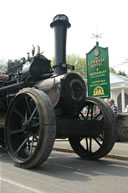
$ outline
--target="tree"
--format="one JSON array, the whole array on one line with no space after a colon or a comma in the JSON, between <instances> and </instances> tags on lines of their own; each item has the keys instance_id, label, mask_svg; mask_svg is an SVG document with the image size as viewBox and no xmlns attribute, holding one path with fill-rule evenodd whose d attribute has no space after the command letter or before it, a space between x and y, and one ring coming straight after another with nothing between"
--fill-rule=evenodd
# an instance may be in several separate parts
<instances>
[{"instance_id":1,"label":"tree","mask_svg":"<svg viewBox=\"0 0 128 193\"><path fill-rule=\"evenodd\" d=\"M7 63L7 74L16 73L22 69L22 64L21 60L17 59L15 60L11 60L9 59Z\"/></svg>"},{"instance_id":2,"label":"tree","mask_svg":"<svg viewBox=\"0 0 128 193\"><path fill-rule=\"evenodd\" d=\"M77 55L73 54L71 55L67 55L67 63L73 65L75 68L74 72L78 73L84 80L87 78L86 62L86 58L83 58Z\"/></svg>"},{"instance_id":3,"label":"tree","mask_svg":"<svg viewBox=\"0 0 128 193\"><path fill-rule=\"evenodd\" d=\"M127 75L124 71L119 70L117 73L114 69L114 67L113 69L112 67L108 70L114 74L120 75L128 77L128 73Z\"/></svg>"},{"instance_id":4,"label":"tree","mask_svg":"<svg viewBox=\"0 0 128 193\"><path fill-rule=\"evenodd\" d=\"M128 76L125 72L120 70L121 71L118 71L117 75Z\"/></svg>"},{"instance_id":5,"label":"tree","mask_svg":"<svg viewBox=\"0 0 128 193\"><path fill-rule=\"evenodd\" d=\"M111 67L110 69L109 67L109 71L113 73L113 74L117 74L116 73L115 69Z\"/></svg>"},{"instance_id":6,"label":"tree","mask_svg":"<svg viewBox=\"0 0 128 193\"><path fill-rule=\"evenodd\" d=\"M0 74L6 74L7 70L7 65L5 61L1 59L0 62Z\"/></svg>"},{"instance_id":7,"label":"tree","mask_svg":"<svg viewBox=\"0 0 128 193\"><path fill-rule=\"evenodd\" d=\"M87 77L86 62L86 58L83 58L79 56L74 54L69 54L71 55L67 55L66 58L66 63L74 66L75 68L76 69L72 71L75 72L79 74L81 76L83 76L81 77L85 80ZM55 62L55 58L53 56L51 63L52 67L53 66Z\"/></svg>"}]
</instances>

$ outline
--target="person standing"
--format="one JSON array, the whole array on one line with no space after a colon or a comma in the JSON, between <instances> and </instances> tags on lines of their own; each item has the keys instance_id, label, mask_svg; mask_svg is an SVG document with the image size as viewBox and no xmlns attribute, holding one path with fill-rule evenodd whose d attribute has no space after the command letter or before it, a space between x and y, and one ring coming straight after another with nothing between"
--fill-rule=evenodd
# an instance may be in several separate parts
<instances>
[{"instance_id":1,"label":"person standing","mask_svg":"<svg viewBox=\"0 0 128 193\"><path fill-rule=\"evenodd\" d=\"M117 112L117 105L116 107L115 103L113 99L110 99L109 102L108 102L111 107L112 110L115 118L117 120L118 115ZM119 135L117 130L116 140L114 141L119 142L120 140L120 135ZM117 125L117 122L116 123Z\"/></svg>"},{"instance_id":2,"label":"person standing","mask_svg":"<svg viewBox=\"0 0 128 193\"><path fill-rule=\"evenodd\" d=\"M109 100L109 105L110 105L113 112L115 118L119 117L118 116L117 111L117 106L115 104L114 100L112 99Z\"/></svg>"}]
</instances>

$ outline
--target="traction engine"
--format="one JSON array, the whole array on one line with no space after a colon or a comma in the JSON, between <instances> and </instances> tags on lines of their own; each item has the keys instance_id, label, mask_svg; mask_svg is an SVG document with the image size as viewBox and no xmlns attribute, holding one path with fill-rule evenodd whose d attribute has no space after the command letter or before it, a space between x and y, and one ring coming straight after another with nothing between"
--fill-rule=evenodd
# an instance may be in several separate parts
<instances>
[{"instance_id":1,"label":"traction engine","mask_svg":"<svg viewBox=\"0 0 128 193\"><path fill-rule=\"evenodd\" d=\"M6 76L4 77L0 77L0 145L6 147L9 154L16 164L24 168L33 168L39 166L46 161L51 152L52 151L55 139L63 139L68 138L69 142L75 153L79 155L82 159L95 160L101 158L110 152L114 144L115 138L115 123L113 114L110 107L100 99L91 97L86 97L86 86L84 81L79 74L68 72L68 69L73 70L73 66L66 63L66 43L67 29L71 27L68 17L65 15L60 14L55 16L52 23L49 25L54 29L55 37L55 64L52 68L49 60L43 55L38 52L37 55L28 58L28 60L23 65L21 73L16 76L10 77Z\"/></svg>"}]
</instances>

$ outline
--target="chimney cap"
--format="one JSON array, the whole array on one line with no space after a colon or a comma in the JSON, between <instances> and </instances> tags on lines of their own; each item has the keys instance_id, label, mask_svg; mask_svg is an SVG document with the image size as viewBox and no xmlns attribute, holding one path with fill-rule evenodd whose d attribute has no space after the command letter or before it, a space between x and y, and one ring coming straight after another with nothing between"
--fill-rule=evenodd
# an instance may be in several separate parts
<instances>
[{"instance_id":1,"label":"chimney cap","mask_svg":"<svg viewBox=\"0 0 128 193\"><path fill-rule=\"evenodd\" d=\"M67 16L63 14L59 14L57 15L53 18L53 22L49 25L52 27L53 27L57 24L63 24L61 23L65 24L68 28L72 25L69 23L69 20Z\"/></svg>"}]
</instances>

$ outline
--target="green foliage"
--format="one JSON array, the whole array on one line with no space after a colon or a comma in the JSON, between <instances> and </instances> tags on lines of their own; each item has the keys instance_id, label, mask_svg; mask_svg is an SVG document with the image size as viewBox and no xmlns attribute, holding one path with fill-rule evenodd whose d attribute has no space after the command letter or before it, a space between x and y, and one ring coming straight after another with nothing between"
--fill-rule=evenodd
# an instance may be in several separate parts
<instances>
[{"instance_id":1,"label":"green foliage","mask_svg":"<svg viewBox=\"0 0 128 193\"><path fill-rule=\"evenodd\" d=\"M113 69L112 67L108 70L114 74L120 75L128 77L128 73L127 75L124 71L119 70L121 71L116 72L114 69L114 67Z\"/></svg>"},{"instance_id":2,"label":"green foliage","mask_svg":"<svg viewBox=\"0 0 128 193\"><path fill-rule=\"evenodd\" d=\"M114 68L110 67L112 68L108 68L110 69L108 70L114 74L116 74L116 70L115 72Z\"/></svg>"},{"instance_id":3,"label":"green foliage","mask_svg":"<svg viewBox=\"0 0 128 193\"><path fill-rule=\"evenodd\" d=\"M74 66L75 68L76 69L71 72L76 72L77 73L81 76L83 76L81 77L85 80L87 76L86 65L86 58L81 58L80 56L73 54L69 55L67 55L66 58L66 63ZM51 66L53 66L55 62L55 58L53 57L51 62Z\"/></svg>"},{"instance_id":4,"label":"green foliage","mask_svg":"<svg viewBox=\"0 0 128 193\"><path fill-rule=\"evenodd\" d=\"M15 59L17 60L11 60L9 59L7 63L7 74L16 73L22 69L22 64L21 60Z\"/></svg>"},{"instance_id":5,"label":"green foliage","mask_svg":"<svg viewBox=\"0 0 128 193\"><path fill-rule=\"evenodd\" d=\"M86 62L86 58L83 58L77 55L73 54L71 55L67 55L67 64L70 64L74 66L75 68L74 72L78 73L84 80L87 78Z\"/></svg>"},{"instance_id":6,"label":"green foliage","mask_svg":"<svg viewBox=\"0 0 128 193\"><path fill-rule=\"evenodd\" d=\"M125 72L120 70L121 71L118 71L117 75L128 76Z\"/></svg>"},{"instance_id":7,"label":"green foliage","mask_svg":"<svg viewBox=\"0 0 128 193\"><path fill-rule=\"evenodd\" d=\"M52 57L51 64L52 68L55 63L55 59L56 58Z\"/></svg>"}]
</instances>

